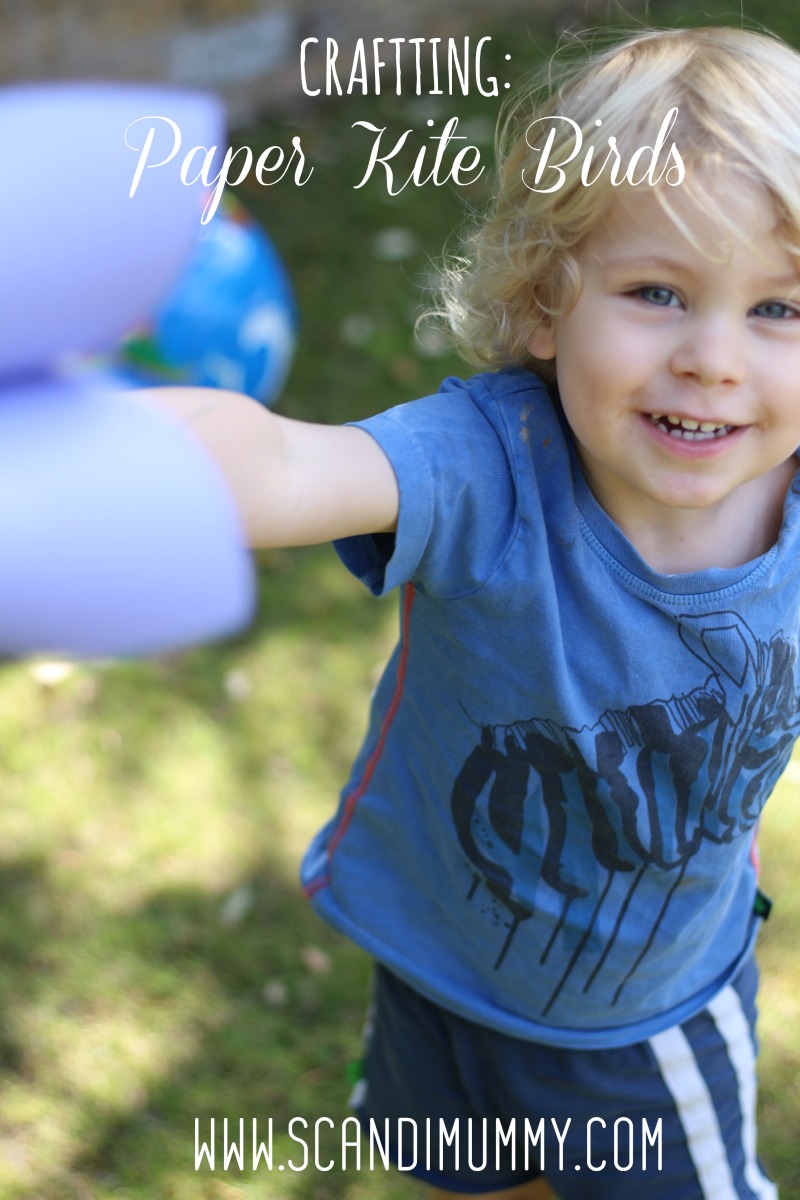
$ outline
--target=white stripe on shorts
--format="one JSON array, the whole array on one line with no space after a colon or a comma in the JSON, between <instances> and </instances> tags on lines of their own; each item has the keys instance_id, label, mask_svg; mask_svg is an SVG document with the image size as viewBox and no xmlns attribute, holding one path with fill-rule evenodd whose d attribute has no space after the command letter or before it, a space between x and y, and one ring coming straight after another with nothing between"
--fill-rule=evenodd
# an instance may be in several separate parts
<instances>
[{"instance_id":1,"label":"white stripe on shorts","mask_svg":"<svg viewBox=\"0 0 800 1200\"><path fill-rule=\"evenodd\" d=\"M679 1026L652 1037L650 1042L666 1085L675 1103L679 1120L686 1136L688 1151L697 1172L703 1196L711 1200L739 1200L714 1104L690 1044ZM725 1043L739 1086L739 1100L742 1116L742 1137L747 1183L759 1200L777 1200L777 1189L761 1172L755 1155L755 1054L748 1022L735 989L727 986L708 1006L708 1011Z\"/></svg>"},{"instance_id":2,"label":"white stripe on shorts","mask_svg":"<svg viewBox=\"0 0 800 1200\"><path fill-rule=\"evenodd\" d=\"M758 1163L756 1151L756 1055L748 1019L742 1008L740 999L734 988L728 986L708 1006L708 1010L725 1041L731 1063L737 1077L742 1118L742 1137L745 1160L745 1176L747 1183L759 1200L778 1200L778 1189L763 1174Z\"/></svg>"}]
</instances>

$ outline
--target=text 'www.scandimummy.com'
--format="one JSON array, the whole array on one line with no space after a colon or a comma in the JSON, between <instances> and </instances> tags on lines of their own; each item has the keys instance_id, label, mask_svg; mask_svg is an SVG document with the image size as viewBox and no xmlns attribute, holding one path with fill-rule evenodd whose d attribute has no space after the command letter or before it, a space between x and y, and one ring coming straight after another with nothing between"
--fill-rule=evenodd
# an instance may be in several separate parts
<instances>
[{"instance_id":1,"label":"text 'www.scandimummy.com'","mask_svg":"<svg viewBox=\"0 0 800 1200\"><path fill-rule=\"evenodd\" d=\"M445 1164L477 1174L504 1164L514 1171L576 1170L662 1171L662 1122L619 1116L612 1122L598 1116L577 1122L544 1117L516 1119L415 1120L409 1117L363 1122L353 1116L338 1120L325 1116L310 1120L297 1116L280 1123L275 1118L195 1119L194 1170L220 1171L377 1171L393 1168L404 1172L445 1170Z\"/></svg>"}]
</instances>

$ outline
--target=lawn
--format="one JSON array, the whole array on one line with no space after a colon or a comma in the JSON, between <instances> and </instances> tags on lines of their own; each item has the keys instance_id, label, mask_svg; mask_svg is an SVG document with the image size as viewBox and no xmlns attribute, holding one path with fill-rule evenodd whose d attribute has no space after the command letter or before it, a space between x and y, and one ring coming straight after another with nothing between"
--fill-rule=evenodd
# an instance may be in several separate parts
<instances>
[{"instance_id":1,"label":"lawn","mask_svg":"<svg viewBox=\"0 0 800 1200\"><path fill-rule=\"evenodd\" d=\"M290 1117L343 1119L367 996L370 967L365 955L317 921L299 892L296 869L305 844L332 811L364 729L367 699L398 632L395 604L374 601L341 569L330 547L259 555L259 615L249 632L224 643L140 663L6 665L0 675L0 890L0 1198L17 1200L401 1200L415 1193L406 1177L349 1170L278 1172L194 1169L195 1121L257 1119L275 1119L275 1161L300 1154L283 1133ZM391 197L379 177L357 189L369 143L361 119L399 134L413 127L411 159L433 119L437 133L451 114L488 160L498 100L472 95L468 102L387 96L305 103L237 136L252 147L286 143L298 130L316 173L305 187L242 185L237 195L265 225L290 269L300 311L300 344L280 410L301 417L341 422L433 390L443 375L462 369L433 336L416 341L413 326L436 257L449 233L487 195L487 173L471 188L411 186ZM786 1200L800 1200L800 971L795 950L800 907L794 847L800 844L800 758L791 764L768 808L762 836L763 886L778 902L762 936L762 1150ZM529 16L476 29L493 35L492 65L500 78L514 80L553 46L551 24ZM754 3L745 11L800 44L800 18ZM667 1L649 6L653 23L678 24L684 7ZM323 1137L325 1159L336 1149Z\"/></svg>"}]
</instances>

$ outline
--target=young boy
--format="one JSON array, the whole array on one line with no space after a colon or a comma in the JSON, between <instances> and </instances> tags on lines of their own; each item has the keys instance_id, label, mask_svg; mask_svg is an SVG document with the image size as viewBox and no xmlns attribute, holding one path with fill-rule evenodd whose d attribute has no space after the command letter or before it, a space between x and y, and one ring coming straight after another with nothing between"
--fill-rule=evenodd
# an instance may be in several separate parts
<instances>
[{"instance_id":1,"label":"young boy","mask_svg":"<svg viewBox=\"0 0 800 1200\"><path fill-rule=\"evenodd\" d=\"M374 697L370 727L335 819L318 835L303 864L304 887L320 913L377 957L375 1006L358 1106L365 1125L408 1118L433 1139L416 1172L437 1191L531 1199L551 1195L545 1177L566 1200L626 1200L642 1193L665 1200L775 1198L756 1156L754 940L766 904L757 892L756 831L761 808L789 758L798 728L800 330L800 57L779 42L753 33L716 29L642 34L575 67L542 106L516 110L500 167L497 199L447 284L445 305L462 347L490 371L352 427L328 428L287 421L229 394L177 391L164 397L209 445L229 478L254 545L287 545L334 539L343 561L377 594L402 586L402 637ZM671 108L678 111L657 164L656 139Z\"/></svg>"}]
</instances>

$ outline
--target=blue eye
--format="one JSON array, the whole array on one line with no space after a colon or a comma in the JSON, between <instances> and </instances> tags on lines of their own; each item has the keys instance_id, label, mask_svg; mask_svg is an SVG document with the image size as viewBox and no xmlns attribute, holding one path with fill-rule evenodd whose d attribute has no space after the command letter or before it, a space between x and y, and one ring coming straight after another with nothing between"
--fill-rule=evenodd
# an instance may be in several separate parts
<instances>
[{"instance_id":1,"label":"blue eye","mask_svg":"<svg viewBox=\"0 0 800 1200\"><path fill-rule=\"evenodd\" d=\"M664 307L670 307L680 303L679 299L674 291L666 286L658 285L647 285L637 289L634 294L646 302L655 306Z\"/></svg>"},{"instance_id":2,"label":"blue eye","mask_svg":"<svg viewBox=\"0 0 800 1200\"><path fill-rule=\"evenodd\" d=\"M781 320L799 316L798 311L785 303L776 301L768 301L754 307L752 311L755 315L772 320Z\"/></svg>"}]
</instances>

